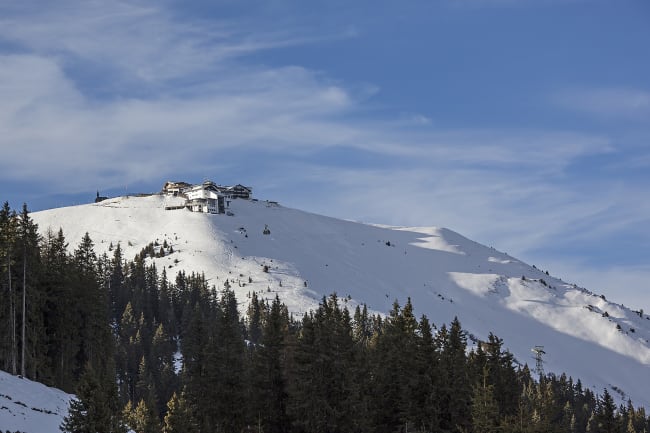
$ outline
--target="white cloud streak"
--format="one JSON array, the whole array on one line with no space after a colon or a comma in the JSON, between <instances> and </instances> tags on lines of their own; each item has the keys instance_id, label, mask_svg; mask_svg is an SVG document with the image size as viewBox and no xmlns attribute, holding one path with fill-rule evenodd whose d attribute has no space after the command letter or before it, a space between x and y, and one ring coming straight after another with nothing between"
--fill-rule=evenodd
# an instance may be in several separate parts
<instances>
[{"instance_id":1,"label":"white cloud streak","mask_svg":"<svg viewBox=\"0 0 650 433\"><path fill-rule=\"evenodd\" d=\"M650 117L650 92L642 89L618 88L594 88L590 89L575 89L559 92L553 95L553 101L557 104L565 108L604 118L622 118L647 122Z\"/></svg>"},{"instance_id":2,"label":"white cloud streak","mask_svg":"<svg viewBox=\"0 0 650 433\"><path fill-rule=\"evenodd\" d=\"M121 79L154 85L161 82L227 67L229 60L264 49L291 45L304 42L304 38L291 37L283 32L268 32L244 30L226 21L218 21L185 23L175 20L163 10L127 2L104 2L95 0L86 2L62 2L63 6L55 8L46 8L26 2L25 11L19 10L0 21L1 37L36 53L56 56L69 62L79 61L90 62L120 74Z\"/></svg>"},{"instance_id":3,"label":"white cloud streak","mask_svg":"<svg viewBox=\"0 0 650 433\"><path fill-rule=\"evenodd\" d=\"M533 5L538 6L542 5L565 4L583 2L586 0L447 0L447 3L454 7L473 8L504 8L521 7Z\"/></svg>"},{"instance_id":4,"label":"white cloud streak","mask_svg":"<svg viewBox=\"0 0 650 433\"><path fill-rule=\"evenodd\" d=\"M364 118L364 100L374 93L344 86L321 73L296 66L266 67L242 61L244 55L311 39L300 34L249 31L230 22L192 23L174 21L165 11L126 3L88 2L85 6L7 14L0 22L0 40L15 42L19 48L0 57L0 179L40 181L48 191L87 192L88 184L114 187L167 176L176 177L178 172L212 173L231 163L245 170L252 152L270 153L272 161L255 175L267 185L255 188L276 193L289 204L330 215L398 225L442 225L516 255L560 239L575 241L608 236L648 221L649 211L631 204L643 192L628 188L624 193L604 182L594 186L598 193L582 189L565 189L559 181L576 160L618 152L607 136L570 131L517 129L441 129L431 120L417 114L407 121L377 121ZM372 165L349 168L342 161L316 160L321 153L341 149L378 157L385 163L380 170ZM84 79L83 67L98 70L101 83ZM301 196L289 191L298 182L314 186ZM111 89L109 98L96 94L96 87ZM642 97L631 110L648 110ZM595 98L627 99L626 93ZM620 101L618 112L632 107Z\"/></svg>"},{"instance_id":5,"label":"white cloud streak","mask_svg":"<svg viewBox=\"0 0 650 433\"><path fill-rule=\"evenodd\" d=\"M479 241L497 246L509 252L522 254L548 242L578 242L610 235L621 231L627 224L647 222L648 212L642 210L638 215L631 211L626 196L605 188L596 196L585 195L578 191L563 190L543 180L543 176L523 175L514 180L512 172L483 168L461 168L441 165L432 169L399 167L379 170L336 169L313 166L306 167L297 176L321 184L329 183L331 191L346 191L320 205L318 212L365 221L398 225L440 225L451 228ZM284 181L284 188L288 188L292 179L288 176ZM287 197L299 205L306 205L295 198Z\"/></svg>"}]
</instances>

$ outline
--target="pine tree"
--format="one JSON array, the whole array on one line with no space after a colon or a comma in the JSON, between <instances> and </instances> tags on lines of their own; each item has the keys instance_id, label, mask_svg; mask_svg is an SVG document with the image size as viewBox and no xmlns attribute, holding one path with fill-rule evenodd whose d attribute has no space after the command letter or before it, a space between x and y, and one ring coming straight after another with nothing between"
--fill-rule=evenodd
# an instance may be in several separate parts
<instances>
[{"instance_id":1,"label":"pine tree","mask_svg":"<svg viewBox=\"0 0 650 433\"><path fill-rule=\"evenodd\" d=\"M188 405L187 399L185 397L184 393L181 393L180 398L175 392L167 404L167 413L165 417L162 429L162 433L199 433L191 408Z\"/></svg>"},{"instance_id":2,"label":"pine tree","mask_svg":"<svg viewBox=\"0 0 650 433\"><path fill-rule=\"evenodd\" d=\"M469 382L466 352L466 337L457 318L452 321L448 333L444 327L440 333L442 348L440 364L443 380L440 391L440 428L447 431L460 431L468 428L470 416L470 404L471 388Z\"/></svg>"},{"instance_id":3,"label":"pine tree","mask_svg":"<svg viewBox=\"0 0 650 433\"><path fill-rule=\"evenodd\" d=\"M24 204L19 217L19 242L22 253L20 258L22 263L19 268L22 268L22 295L21 334L20 338L21 354L20 358L21 362L20 372L22 376L27 377L27 362L26 358L29 354L27 348L28 344L27 335L28 320L34 324L30 328L31 339L34 346L40 346L41 340L45 339L41 332L40 327L36 323L41 323L42 313L41 301L44 298L38 294L34 287L36 284L40 255L38 247L39 241L38 229L36 224L31 220L26 204ZM28 281L30 289L30 309L29 320L27 313ZM36 368L33 368L32 378L36 378Z\"/></svg>"},{"instance_id":4,"label":"pine tree","mask_svg":"<svg viewBox=\"0 0 650 433\"><path fill-rule=\"evenodd\" d=\"M373 409L372 417L375 425L383 426L383 431L392 431L403 428L402 415L403 402L401 401L404 372L401 367L403 340L405 336L400 304L395 300L393 307L385 321L381 333L377 335L376 342L372 356L371 364L373 379L372 384L373 392L371 405Z\"/></svg>"},{"instance_id":5,"label":"pine tree","mask_svg":"<svg viewBox=\"0 0 650 433\"><path fill-rule=\"evenodd\" d=\"M553 378L549 379L542 376L540 382L536 384L536 389L533 398L533 407L532 416L533 432L549 432L558 431L561 424L563 411L563 407L559 402L556 392L554 388Z\"/></svg>"},{"instance_id":6,"label":"pine tree","mask_svg":"<svg viewBox=\"0 0 650 433\"><path fill-rule=\"evenodd\" d=\"M371 428L371 410L373 389L372 384L372 373L370 367L371 356L370 356L372 337L373 337L372 320L368 313L367 307L364 303L363 307L357 305L351 324L353 345L352 350L352 359L348 367L351 380L350 394L351 410L356 415L352 417L353 425L351 431L369 431Z\"/></svg>"},{"instance_id":7,"label":"pine tree","mask_svg":"<svg viewBox=\"0 0 650 433\"><path fill-rule=\"evenodd\" d=\"M145 316L145 320L148 325L148 336L152 336L154 331L152 323L153 324L159 316L159 291L158 287L159 279L156 265L153 263L145 269L145 283L143 312Z\"/></svg>"},{"instance_id":8,"label":"pine tree","mask_svg":"<svg viewBox=\"0 0 650 433\"><path fill-rule=\"evenodd\" d=\"M43 251L43 276L41 285L45 298L44 325L46 332L46 340L47 354L50 364L52 379L51 384L68 392L74 392L76 362L79 338L79 330L71 319L77 312L76 301L73 296L70 285L72 269L67 251L67 244L62 230L60 228L57 234L48 231L45 237Z\"/></svg>"},{"instance_id":9,"label":"pine tree","mask_svg":"<svg viewBox=\"0 0 650 433\"><path fill-rule=\"evenodd\" d=\"M113 377L110 377L93 368L91 364L87 364L76 392L76 399L71 400L69 411L60 428L62 432L69 433L124 433L125 429L117 405L117 397Z\"/></svg>"},{"instance_id":10,"label":"pine tree","mask_svg":"<svg viewBox=\"0 0 650 433\"><path fill-rule=\"evenodd\" d=\"M285 308L276 296L269 309L263 324L261 344L255 348L252 361L252 375L251 379L253 390L251 397L251 417L255 424L268 433L277 433L289 431L289 417L287 412L288 398L288 384L285 375L286 351L288 324Z\"/></svg>"},{"instance_id":11,"label":"pine tree","mask_svg":"<svg viewBox=\"0 0 650 433\"><path fill-rule=\"evenodd\" d=\"M264 307L262 302L259 299L255 291L253 292L249 306L247 311L248 339L251 344L256 345L260 342L262 335L262 316Z\"/></svg>"},{"instance_id":12,"label":"pine tree","mask_svg":"<svg viewBox=\"0 0 650 433\"><path fill-rule=\"evenodd\" d=\"M316 390L318 377L314 374L315 359L317 355L315 348L317 332L315 322L314 311L304 314L295 342L295 346L291 352L291 358L289 362L291 366L291 371L287 378L287 388L282 388L282 392L289 394L291 399L285 394L283 401L286 405L286 411L295 421L294 428L298 431L318 431L319 427L314 420L323 418L320 397ZM281 367L278 363L276 372L283 385L285 382L281 371ZM275 356L270 359L275 362ZM262 355L267 351L260 351Z\"/></svg>"},{"instance_id":13,"label":"pine tree","mask_svg":"<svg viewBox=\"0 0 650 433\"><path fill-rule=\"evenodd\" d=\"M98 382L88 371L82 378L77 391L77 395L75 399L71 400L68 414L65 418L60 428L62 432L71 433L94 433L99 431L95 414L96 410L94 401L91 400L92 396L99 394L99 386Z\"/></svg>"},{"instance_id":14,"label":"pine tree","mask_svg":"<svg viewBox=\"0 0 650 433\"><path fill-rule=\"evenodd\" d=\"M197 425L201 430L209 431L213 427L210 422L211 400L210 394L217 392L213 384L207 380L206 375L209 367L205 349L212 334L208 312L204 313L201 305L197 302L192 309L188 304L185 315L187 323L182 330L182 342L181 346L183 358L182 382L185 386L186 396L189 403L193 408Z\"/></svg>"},{"instance_id":15,"label":"pine tree","mask_svg":"<svg viewBox=\"0 0 650 433\"><path fill-rule=\"evenodd\" d=\"M143 355L143 350L141 341L138 335L138 325L132 305L129 301L126 305L119 324L117 362L121 388L120 392L122 401L129 401L135 399L135 389L137 378L139 363Z\"/></svg>"},{"instance_id":16,"label":"pine tree","mask_svg":"<svg viewBox=\"0 0 650 433\"><path fill-rule=\"evenodd\" d=\"M518 397L521 391L517 380L516 372L513 366L514 361L512 355L507 351L502 351L503 340L490 333L487 342L481 342L476 350L471 353L468 359L469 363L469 373L472 381L477 383L483 380L483 375L487 369L488 375L488 383L493 386L493 394L497 403L499 419L514 416L517 410Z\"/></svg>"},{"instance_id":17,"label":"pine tree","mask_svg":"<svg viewBox=\"0 0 650 433\"><path fill-rule=\"evenodd\" d=\"M618 431L618 427L616 417L616 405L614 402L613 398L606 388L604 390L602 397L598 400L598 404L596 412L596 420L599 432L606 433L613 433Z\"/></svg>"},{"instance_id":18,"label":"pine tree","mask_svg":"<svg viewBox=\"0 0 650 433\"><path fill-rule=\"evenodd\" d=\"M10 371L13 375L17 374L18 342L16 331L16 326L17 322L16 315L16 281L14 281L16 240L17 236L17 218L15 212L10 209L8 202L5 202L0 212L0 258L2 258L2 263L0 263L0 269L2 269L2 291L3 301L0 305L3 309L1 315L4 319L1 325L2 335L6 337L3 339L0 353L0 357L3 362L3 369Z\"/></svg>"},{"instance_id":19,"label":"pine tree","mask_svg":"<svg viewBox=\"0 0 650 433\"><path fill-rule=\"evenodd\" d=\"M93 248L93 243L87 232L82 239L80 244L74 252L73 261L74 266L71 283L73 297L77 300L77 316L80 322L79 344L81 349L78 354L78 365L83 366L87 361L97 366L106 355L106 347L112 347L112 339L108 322L108 305L107 298L101 287L99 280L97 258Z\"/></svg>"},{"instance_id":20,"label":"pine tree","mask_svg":"<svg viewBox=\"0 0 650 433\"><path fill-rule=\"evenodd\" d=\"M304 317L302 330L297 340L290 373L290 412L293 416L295 425L300 431L321 432L332 432L351 431L354 417L353 410L355 404L353 387L355 382L351 374L355 351L355 346L352 336L351 319L347 310L339 308L337 295L331 295L328 299L324 299L315 312Z\"/></svg>"},{"instance_id":21,"label":"pine tree","mask_svg":"<svg viewBox=\"0 0 650 433\"><path fill-rule=\"evenodd\" d=\"M160 276L158 285L159 287L158 293L159 301L158 300L159 310L158 322L163 325L164 329L171 339L178 334L178 323L176 313L176 306L174 296L174 291L167 278L166 270L163 268ZM174 353L176 350L176 346L174 343Z\"/></svg>"},{"instance_id":22,"label":"pine tree","mask_svg":"<svg viewBox=\"0 0 650 433\"><path fill-rule=\"evenodd\" d=\"M136 401L146 400L147 404L153 409L157 407L156 403L158 399L155 378L154 380L154 375L146 360L146 356L143 356L140 361L138 369L138 378L136 383L135 394Z\"/></svg>"},{"instance_id":23,"label":"pine tree","mask_svg":"<svg viewBox=\"0 0 650 433\"><path fill-rule=\"evenodd\" d=\"M416 367L420 383L420 387L414 389L414 394L415 404L417 409L414 415L416 427L423 431L434 431L437 427L439 423L439 417L438 408L436 404L439 379L438 362L438 354L435 349L435 345L433 336L431 326L427 317L423 315L420 320L419 329L418 347L416 357Z\"/></svg>"},{"instance_id":24,"label":"pine tree","mask_svg":"<svg viewBox=\"0 0 650 433\"><path fill-rule=\"evenodd\" d=\"M160 424L156 415L152 407L142 398L134 409L131 402L128 403L123 412L123 416L126 423L135 433L160 433Z\"/></svg>"},{"instance_id":25,"label":"pine tree","mask_svg":"<svg viewBox=\"0 0 650 433\"><path fill-rule=\"evenodd\" d=\"M153 337L151 351L152 373L158 398L156 413L164 414L166 410L165 404L171 397L176 387L176 376L174 370L174 363L175 343L166 333L162 323L157 328Z\"/></svg>"},{"instance_id":26,"label":"pine tree","mask_svg":"<svg viewBox=\"0 0 650 433\"><path fill-rule=\"evenodd\" d=\"M401 312L402 334L400 350L402 351L402 358L400 362L400 368L404 373L400 380L401 389L400 408L400 423L404 425L406 429L416 427L421 427L423 415L421 409L426 399L426 393L425 389L430 390L427 384L429 377L426 373L425 360L420 357L421 341L420 327L413 312L413 306L409 297Z\"/></svg>"},{"instance_id":27,"label":"pine tree","mask_svg":"<svg viewBox=\"0 0 650 433\"><path fill-rule=\"evenodd\" d=\"M471 414L473 431L477 433L495 433L499 431L498 418L499 415L498 406L494 396L494 386L488 383L489 373L487 365L484 369L482 381L475 385L472 399Z\"/></svg>"},{"instance_id":28,"label":"pine tree","mask_svg":"<svg viewBox=\"0 0 650 433\"><path fill-rule=\"evenodd\" d=\"M359 305L356 306L353 321L353 335L354 341L364 349L369 345L372 334L371 323L368 313L367 306L364 304L362 309Z\"/></svg>"},{"instance_id":29,"label":"pine tree","mask_svg":"<svg viewBox=\"0 0 650 433\"><path fill-rule=\"evenodd\" d=\"M111 321L117 324L119 321L127 303L129 302L130 295L125 284L125 276L123 262L122 249L119 241L113 251L113 256L110 262L109 291L108 297L111 315Z\"/></svg>"},{"instance_id":30,"label":"pine tree","mask_svg":"<svg viewBox=\"0 0 650 433\"><path fill-rule=\"evenodd\" d=\"M217 326L213 333L213 337L204 349L208 364L205 378L211 391L208 395L212 398L212 410L216 422L215 431L240 431L245 424L246 404L245 398L246 382L246 355L243 333L243 328L240 322L237 307L237 302L234 292L230 290L224 290L219 301L219 312Z\"/></svg>"}]
</instances>

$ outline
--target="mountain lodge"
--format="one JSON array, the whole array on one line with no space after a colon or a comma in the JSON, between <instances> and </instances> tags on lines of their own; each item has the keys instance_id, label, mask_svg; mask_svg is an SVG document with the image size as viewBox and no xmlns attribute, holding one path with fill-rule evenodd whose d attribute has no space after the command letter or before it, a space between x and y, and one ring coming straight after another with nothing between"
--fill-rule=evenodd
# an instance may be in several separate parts
<instances>
[{"instance_id":1,"label":"mountain lodge","mask_svg":"<svg viewBox=\"0 0 650 433\"><path fill-rule=\"evenodd\" d=\"M232 186L221 186L209 180L199 184L194 185L180 181L167 181L163 186L162 193L166 195L183 197L186 198L185 206L181 207L172 207L175 209L183 207L195 212L200 212L216 214L224 214L230 199L250 199L252 194L252 188L239 184Z\"/></svg>"}]
</instances>

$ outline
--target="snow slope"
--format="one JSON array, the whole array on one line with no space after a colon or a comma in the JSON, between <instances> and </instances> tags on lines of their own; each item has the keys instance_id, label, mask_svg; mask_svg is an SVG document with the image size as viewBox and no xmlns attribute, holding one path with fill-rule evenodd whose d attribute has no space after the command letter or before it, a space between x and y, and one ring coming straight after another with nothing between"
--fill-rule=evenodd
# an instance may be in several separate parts
<instances>
[{"instance_id":1,"label":"snow slope","mask_svg":"<svg viewBox=\"0 0 650 433\"><path fill-rule=\"evenodd\" d=\"M322 297L335 292L352 308L359 303L366 303L371 310L386 313L396 298L402 305L410 296L418 314L426 314L435 325L449 323L456 315L473 338L485 339L490 331L498 335L520 363L535 364L531 347L544 345L544 367L547 372L565 372L600 394L606 386L622 399L630 397L635 404L650 407L650 318L566 283L501 252L474 242L450 230L432 227L400 228L363 224L320 216L262 201L234 200L230 206L231 216L194 213L184 210L165 210L166 206L178 204L177 198L155 195L147 197L121 197L94 204L48 210L32 214L41 231L62 229L72 249L87 231L95 243L97 252L110 254L109 245L120 243L129 260L149 243L168 241L175 253L155 260L159 270L165 269L171 279L178 270L202 272L219 289L228 278L243 307L253 289L267 299L279 295L293 313L300 314L315 306ZM272 232L269 236L262 233L266 224Z\"/></svg>"},{"instance_id":2,"label":"snow slope","mask_svg":"<svg viewBox=\"0 0 650 433\"><path fill-rule=\"evenodd\" d=\"M0 371L0 432L15 431L30 433L60 433L59 427L68 411L69 401L73 396L57 389L47 387L42 384L10 375L4 371Z\"/></svg>"}]
</instances>

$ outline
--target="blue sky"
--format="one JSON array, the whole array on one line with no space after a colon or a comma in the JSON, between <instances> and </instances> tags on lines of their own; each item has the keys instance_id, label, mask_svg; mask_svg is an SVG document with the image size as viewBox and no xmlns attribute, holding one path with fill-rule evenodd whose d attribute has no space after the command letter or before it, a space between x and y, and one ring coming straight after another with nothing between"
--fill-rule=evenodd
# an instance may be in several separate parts
<instances>
[{"instance_id":1,"label":"blue sky","mask_svg":"<svg viewBox=\"0 0 650 433\"><path fill-rule=\"evenodd\" d=\"M305 210L348 219L389 224L445 226L632 307L650 309L650 3L642 0L546 0L326 1L106 1L0 2L0 199L17 208L25 201L32 210L89 202L98 188L104 195L157 191L168 178L196 182L209 178L222 183L251 184L256 196Z\"/></svg>"}]
</instances>

